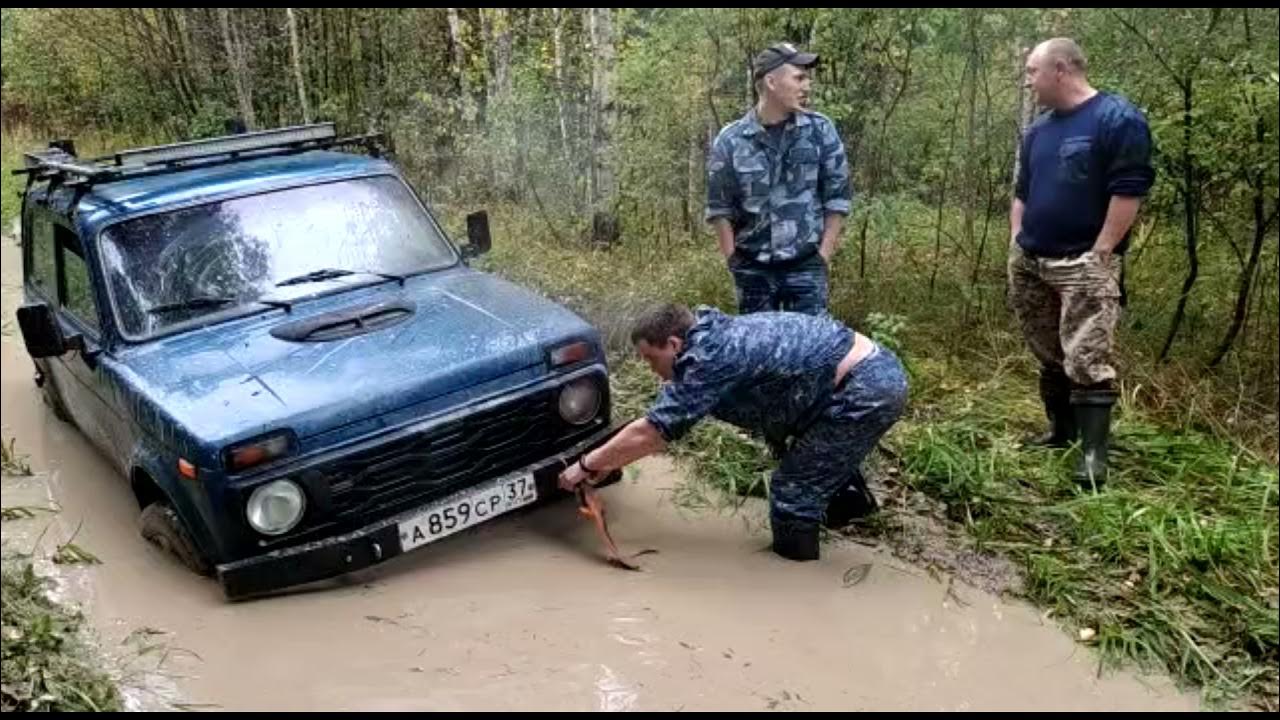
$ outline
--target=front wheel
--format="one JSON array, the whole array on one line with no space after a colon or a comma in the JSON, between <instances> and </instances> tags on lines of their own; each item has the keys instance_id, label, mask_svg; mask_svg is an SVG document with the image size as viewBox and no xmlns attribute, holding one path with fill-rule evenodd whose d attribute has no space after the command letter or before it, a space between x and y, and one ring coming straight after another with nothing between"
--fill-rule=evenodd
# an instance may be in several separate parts
<instances>
[{"instance_id":1,"label":"front wheel","mask_svg":"<svg viewBox=\"0 0 1280 720\"><path fill-rule=\"evenodd\" d=\"M139 520L139 530L142 537L162 551L173 556L186 567L201 576L210 576L212 572L212 565L199 551L181 519L173 508L166 502L157 502L148 506L143 510Z\"/></svg>"}]
</instances>

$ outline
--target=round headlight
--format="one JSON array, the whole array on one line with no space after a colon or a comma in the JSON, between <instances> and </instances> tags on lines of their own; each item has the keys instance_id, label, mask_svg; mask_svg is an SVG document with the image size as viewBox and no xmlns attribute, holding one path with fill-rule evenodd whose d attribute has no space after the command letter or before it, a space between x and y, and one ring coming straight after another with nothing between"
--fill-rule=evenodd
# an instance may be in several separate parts
<instances>
[{"instance_id":1,"label":"round headlight","mask_svg":"<svg viewBox=\"0 0 1280 720\"><path fill-rule=\"evenodd\" d=\"M575 425L585 424L594 418L600 409L601 401L601 395L598 383L593 378L581 378L570 383L561 390L559 401L559 413L564 420Z\"/></svg>"},{"instance_id":2,"label":"round headlight","mask_svg":"<svg viewBox=\"0 0 1280 720\"><path fill-rule=\"evenodd\" d=\"M299 486L291 480L281 479L266 484L255 489L249 498L246 509L247 518L251 526L260 533L268 535L280 535L294 528L302 518L306 504L305 495Z\"/></svg>"}]
</instances>

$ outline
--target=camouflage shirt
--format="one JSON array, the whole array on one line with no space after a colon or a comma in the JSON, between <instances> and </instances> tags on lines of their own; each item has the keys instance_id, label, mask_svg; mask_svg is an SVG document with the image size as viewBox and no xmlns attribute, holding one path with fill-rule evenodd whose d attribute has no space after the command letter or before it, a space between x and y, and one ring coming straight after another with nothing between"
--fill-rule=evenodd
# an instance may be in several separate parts
<instances>
[{"instance_id":1,"label":"camouflage shirt","mask_svg":"<svg viewBox=\"0 0 1280 720\"><path fill-rule=\"evenodd\" d=\"M814 254L819 245L826 214L849 214L852 197L848 164L843 144L831 120L816 112L800 112L790 115L780 134L770 133L761 125L753 108L742 118L726 126L715 140L708 161L706 219L727 218L734 229L736 249L743 257L761 263L785 262Z\"/></svg>"},{"instance_id":2,"label":"camouflage shirt","mask_svg":"<svg viewBox=\"0 0 1280 720\"><path fill-rule=\"evenodd\" d=\"M675 362L672 381L663 385L646 418L668 442L679 439L707 414L750 431L759 433L772 444L802 432L828 404L833 393L836 368L854 344L855 332L828 316L812 316L796 313L764 312L732 317L713 308L698 307L696 323L686 335L684 349Z\"/></svg>"}]
</instances>

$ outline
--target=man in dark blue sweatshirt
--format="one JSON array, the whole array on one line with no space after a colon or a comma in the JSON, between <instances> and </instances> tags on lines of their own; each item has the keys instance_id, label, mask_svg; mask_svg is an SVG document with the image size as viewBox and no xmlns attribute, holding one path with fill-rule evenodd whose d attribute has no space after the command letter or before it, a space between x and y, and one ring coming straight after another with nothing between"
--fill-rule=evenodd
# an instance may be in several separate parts
<instances>
[{"instance_id":1,"label":"man in dark blue sweatshirt","mask_svg":"<svg viewBox=\"0 0 1280 720\"><path fill-rule=\"evenodd\" d=\"M1026 59L1026 82L1046 111L1030 126L1022 142L1016 191L1011 211L1011 242L1009 262L1010 301L1031 351L1041 362L1040 391L1052 429L1036 443L1063 448L1079 438L1083 451L1076 464L1075 480L1087 487L1098 487L1105 479L1111 408L1116 398L1112 345L1120 312L1122 256L1141 201L1153 185L1150 130L1142 113L1120 96L1097 91L1087 83L1085 57L1074 40L1059 37L1040 43Z\"/></svg>"}]
</instances>

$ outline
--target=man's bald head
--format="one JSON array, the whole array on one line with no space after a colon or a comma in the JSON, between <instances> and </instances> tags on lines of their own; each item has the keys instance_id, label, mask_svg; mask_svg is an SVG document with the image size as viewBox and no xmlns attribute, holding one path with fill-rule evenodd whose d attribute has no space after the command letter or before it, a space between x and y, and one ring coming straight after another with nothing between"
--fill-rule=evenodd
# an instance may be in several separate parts
<instances>
[{"instance_id":1,"label":"man's bald head","mask_svg":"<svg viewBox=\"0 0 1280 720\"><path fill-rule=\"evenodd\" d=\"M1047 66L1082 76L1086 73L1087 61L1081 48L1073 39L1062 37L1057 37L1042 42L1034 49L1033 54L1038 54Z\"/></svg>"},{"instance_id":2,"label":"man's bald head","mask_svg":"<svg viewBox=\"0 0 1280 720\"><path fill-rule=\"evenodd\" d=\"M1075 41L1069 38L1059 37L1040 42L1027 57L1025 65L1027 86L1031 88L1042 105L1051 108L1065 110L1089 96L1093 92L1085 76L1087 64L1083 51Z\"/></svg>"}]
</instances>

